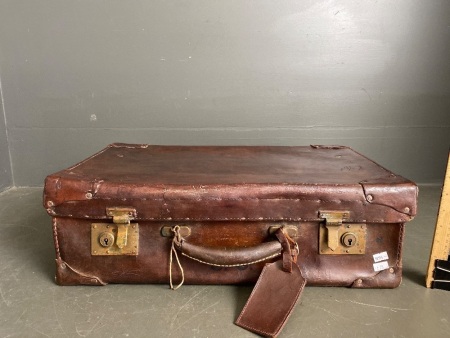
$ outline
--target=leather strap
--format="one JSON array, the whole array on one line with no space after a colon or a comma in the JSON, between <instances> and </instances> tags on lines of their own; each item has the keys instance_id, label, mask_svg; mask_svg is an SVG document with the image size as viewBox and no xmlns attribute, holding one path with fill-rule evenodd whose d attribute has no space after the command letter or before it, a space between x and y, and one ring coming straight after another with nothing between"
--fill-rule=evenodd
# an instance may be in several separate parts
<instances>
[{"instance_id":1,"label":"leather strap","mask_svg":"<svg viewBox=\"0 0 450 338\"><path fill-rule=\"evenodd\" d=\"M283 229L279 229L275 234L280 243L282 247L282 254L283 270L287 272L291 272L293 263L295 264L297 262L298 250L298 244L287 235Z\"/></svg>"},{"instance_id":2,"label":"leather strap","mask_svg":"<svg viewBox=\"0 0 450 338\"><path fill-rule=\"evenodd\" d=\"M298 252L297 245L281 228L276 234L283 248L282 260L279 260L273 263L266 264L244 308L235 323L239 326L266 337L276 337L284 326L296 304L307 282L302 275L299 267L296 263Z\"/></svg>"}]
</instances>

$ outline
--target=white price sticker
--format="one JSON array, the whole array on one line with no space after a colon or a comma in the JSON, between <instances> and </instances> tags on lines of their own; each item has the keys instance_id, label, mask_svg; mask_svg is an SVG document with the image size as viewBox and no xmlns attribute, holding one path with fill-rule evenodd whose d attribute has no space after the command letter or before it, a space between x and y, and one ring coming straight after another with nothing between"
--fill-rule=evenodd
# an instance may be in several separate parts
<instances>
[{"instance_id":1,"label":"white price sticker","mask_svg":"<svg viewBox=\"0 0 450 338\"><path fill-rule=\"evenodd\" d=\"M377 272L389 269L389 265L387 261L382 261L384 262L374 263L373 265L374 271Z\"/></svg>"},{"instance_id":2,"label":"white price sticker","mask_svg":"<svg viewBox=\"0 0 450 338\"><path fill-rule=\"evenodd\" d=\"M387 260L389 259L388 255L386 251L379 253L373 255L374 262L377 263L382 261Z\"/></svg>"}]
</instances>

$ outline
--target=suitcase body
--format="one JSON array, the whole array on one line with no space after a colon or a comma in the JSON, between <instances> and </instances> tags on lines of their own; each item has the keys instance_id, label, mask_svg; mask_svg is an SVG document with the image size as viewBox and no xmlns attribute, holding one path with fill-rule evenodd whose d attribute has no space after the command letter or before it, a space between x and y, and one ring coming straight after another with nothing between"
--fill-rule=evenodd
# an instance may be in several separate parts
<instances>
[{"instance_id":1,"label":"suitcase body","mask_svg":"<svg viewBox=\"0 0 450 338\"><path fill-rule=\"evenodd\" d=\"M310 285L391 288L398 286L402 275L402 245L405 223L413 218L416 212L417 188L414 183L394 174L347 147L334 146L284 147L207 147L113 144L93 156L67 169L48 176L45 183L44 206L52 217L56 256L56 282L61 285L104 285L110 283L168 283L172 278L175 284L182 279L189 284L231 284L252 283L257 280L265 263L276 260L280 250L273 234L282 227L297 244L298 252L297 264ZM172 256L177 235L181 238L186 251Z\"/></svg>"}]
</instances>

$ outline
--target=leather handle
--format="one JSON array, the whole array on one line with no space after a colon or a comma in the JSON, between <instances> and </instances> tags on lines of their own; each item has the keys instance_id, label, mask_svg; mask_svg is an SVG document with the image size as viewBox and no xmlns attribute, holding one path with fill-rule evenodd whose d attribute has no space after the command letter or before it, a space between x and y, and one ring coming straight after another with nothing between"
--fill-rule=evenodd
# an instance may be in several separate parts
<instances>
[{"instance_id":1,"label":"leather handle","mask_svg":"<svg viewBox=\"0 0 450 338\"><path fill-rule=\"evenodd\" d=\"M224 248L224 249L205 247L200 246L189 243L183 238L181 240L175 242L175 246L182 255L202 263L209 265L225 267L242 266L265 261L280 256L282 252L282 244L278 241L272 241L263 243L253 247L237 248Z\"/></svg>"}]
</instances>

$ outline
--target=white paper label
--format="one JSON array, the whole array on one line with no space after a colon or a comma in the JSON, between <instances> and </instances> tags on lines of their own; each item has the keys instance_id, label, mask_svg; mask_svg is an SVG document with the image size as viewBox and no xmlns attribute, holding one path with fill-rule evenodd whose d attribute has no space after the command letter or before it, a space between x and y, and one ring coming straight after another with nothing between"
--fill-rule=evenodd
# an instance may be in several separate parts
<instances>
[{"instance_id":1,"label":"white paper label","mask_svg":"<svg viewBox=\"0 0 450 338\"><path fill-rule=\"evenodd\" d=\"M386 251L384 252L378 253L373 255L373 258L375 263L380 262L386 260L390 259L389 258L387 253Z\"/></svg>"},{"instance_id":2,"label":"white paper label","mask_svg":"<svg viewBox=\"0 0 450 338\"><path fill-rule=\"evenodd\" d=\"M374 263L373 266L375 272L381 271L389 269L389 265L387 261L383 261L383 262Z\"/></svg>"}]
</instances>

